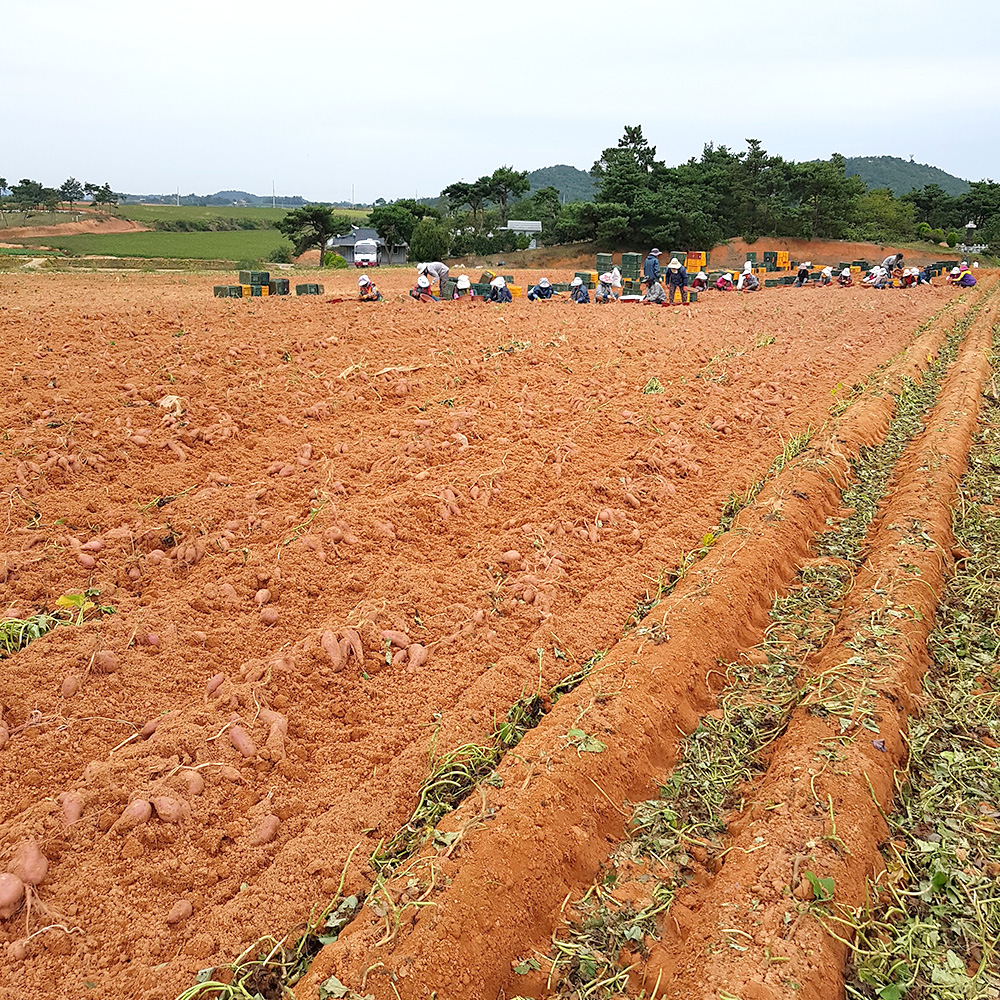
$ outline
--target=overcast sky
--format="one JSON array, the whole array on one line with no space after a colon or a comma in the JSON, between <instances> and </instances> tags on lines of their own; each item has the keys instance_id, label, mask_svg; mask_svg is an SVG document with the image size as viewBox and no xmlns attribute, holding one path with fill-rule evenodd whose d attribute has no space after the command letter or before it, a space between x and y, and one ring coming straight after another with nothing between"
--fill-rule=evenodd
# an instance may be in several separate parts
<instances>
[{"instance_id":1,"label":"overcast sky","mask_svg":"<svg viewBox=\"0 0 1000 1000\"><path fill-rule=\"evenodd\" d=\"M434 195L454 179L472 180L504 163L525 170L564 162L588 170L604 147L616 144L625 124L641 124L660 158L672 165L698 155L706 141L743 149L745 137L760 138L768 151L798 161L832 154L908 156L968 179L1000 178L1000 1L910 4L832 3L566 3L423 3L377 0L371 3L174 0L158 3L111 0L32 0L3 4L0 91L4 96L0 175L12 181L26 176L56 187L70 175L130 193L210 193L223 189L285 194L321 200L375 200Z\"/></svg>"}]
</instances>

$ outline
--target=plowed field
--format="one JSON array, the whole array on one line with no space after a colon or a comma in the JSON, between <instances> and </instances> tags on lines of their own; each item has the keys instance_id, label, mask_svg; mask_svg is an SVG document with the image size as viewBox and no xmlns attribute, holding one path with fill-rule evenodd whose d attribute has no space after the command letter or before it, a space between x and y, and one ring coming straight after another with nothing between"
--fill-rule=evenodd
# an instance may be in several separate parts
<instances>
[{"instance_id":1,"label":"plowed field","mask_svg":"<svg viewBox=\"0 0 1000 1000\"><path fill-rule=\"evenodd\" d=\"M355 272L325 273L323 297L213 300L211 278L106 274L0 276L0 521L4 619L35 623L40 634L0 661L0 866L28 884L0 913L3 997L172 998L203 980L243 983L223 995L478 998L525 996L822 997L841 995L847 947L822 904L861 905L885 832L938 594L951 563L950 510L974 425L995 312L992 271L972 290L769 289L752 296L706 294L692 307L576 306L566 301L419 305L406 295L411 271L375 273L387 301L357 304ZM782 594L805 601L780 617Z\"/></svg>"}]
</instances>

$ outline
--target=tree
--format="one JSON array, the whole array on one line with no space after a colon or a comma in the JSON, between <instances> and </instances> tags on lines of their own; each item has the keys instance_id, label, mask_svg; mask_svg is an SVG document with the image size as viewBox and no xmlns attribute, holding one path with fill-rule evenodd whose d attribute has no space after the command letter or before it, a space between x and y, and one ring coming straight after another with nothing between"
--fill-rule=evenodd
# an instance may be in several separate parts
<instances>
[{"instance_id":1,"label":"tree","mask_svg":"<svg viewBox=\"0 0 1000 1000\"><path fill-rule=\"evenodd\" d=\"M518 172L507 166L501 166L494 171L490 178L491 189L490 193L499 210L501 225L505 227L507 223L507 206L510 198L518 198L527 192L530 187L527 171Z\"/></svg>"},{"instance_id":2,"label":"tree","mask_svg":"<svg viewBox=\"0 0 1000 1000\"><path fill-rule=\"evenodd\" d=\"M14 207L26 213L40 206L43 201L43 193L44 189L41 183L24 178L11 188L11 200Z\"/></svg>"},{"instance_id":3,"label":"tree","mask_svg":"<svg viewBox=\"0 0 1000 1000\"><path fill-rule=\"evenodd\" d=\"M394 246L410 243L414 229L418 222L417 217L407 208L396 203L373 208L367 217L368 225L375 229L390 249Z\"/></svg>"},{"instance_id":4,"label":"tree","mask_svg":"<svg viewBox=\"0 0 1000 1000\"><path fill-rule=\"evenodd\" d=\"M84 190L82 185L74 178L70 176L61 186L59 190L63 200L68 202L72 211L74 202L82 200L84 196Z\"/></svg>"},{"instance_id":5,"label":"tree","mask_svg":"<svg viewBox=\"0 0 1000 1000\"><path fill-rule=\"evenodd\" d=\"M320 251L320 266L323 266L324 249L329 240L350 230L352 223L348 217L335 215L331 206L308 205L288 212L276 224L276 228L293 242L295 255L298 256L310 249L317 247Z\"/></svg>"},{"instance_id":6,"label":"tree","mask_svg":"<svg viewBox=\"0 0 1000 1000\"><path fill-rule=\"evenodd\" d=\"M451 241L451 234L440 221L428 218L419 221L414 228L410 242L409 254L410 260L423 261L435 261L444 259L448 254Z\"/></svg>"},{"instance_id":7,"label":"tree","mask_svg":"<svg viewBox=\"0 0 1000 1000\"><path fill-rule=\"evenodd\" d=\"M3 209L3 192L7 190L7 182L6 178L0 177L0 218L2 218L4 227L8 226L5 213Z\"/></svg>"}]
</instances>

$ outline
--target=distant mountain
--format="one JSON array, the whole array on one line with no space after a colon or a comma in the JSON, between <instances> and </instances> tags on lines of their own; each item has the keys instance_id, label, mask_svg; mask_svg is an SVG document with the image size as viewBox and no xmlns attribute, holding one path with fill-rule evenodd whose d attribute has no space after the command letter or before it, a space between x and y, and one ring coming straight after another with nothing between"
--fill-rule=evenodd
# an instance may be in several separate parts
<instances>
[{"instance_id":1,"label":"distant mountain","mask_svg":"<svg viewBox=\"0 0 1000 1000\"><path fill-rule=\"evenodd\" d=\"M596 190L596 185L589 173L572 166L561 164L529 171L528 176L531 185L529 194L548 186L556 188L564 202L593 200Z\"/></svg>"},{"instance_id":2,"label":"distant mountain","mask_svg":"<svg viewBox=\"0 0 1000 1000\"><path fill-rule=\"evenodd\" d=\"M125 204L176 204L192 206L227 206L238 205L242 207L272 207L272 195L260 196L245 191L227 190L208 195L198 195L192 194L179 196L172 194L162 195L140 195L130 194L125 196ZM308 203L300 196L283 196L274 196L273 203L279 207L298 207Z\"/></svg>"},{"instance_id":3,"label":"distant mountain","mask_svg":"<svg viewBox=\"0 0 1000 1000\"><path fill-rule=\"evenodd\" d=\"M859 175L869 189L889 188L897 197L931 183L939 185L952 198L969 191L969 183L938 168L893 156L869 156L865 157L846 157L846 171L849 176Z\"/></svg>"}]
</instances>

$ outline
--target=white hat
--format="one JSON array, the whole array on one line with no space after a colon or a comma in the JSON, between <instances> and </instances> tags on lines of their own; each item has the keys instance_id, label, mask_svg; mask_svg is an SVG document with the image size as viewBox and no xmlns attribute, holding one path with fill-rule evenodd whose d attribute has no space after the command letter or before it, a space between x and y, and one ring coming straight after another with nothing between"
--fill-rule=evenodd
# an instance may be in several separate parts
<instances>
[{"instance_id":1,"label":"white hat","mask_svg":"<svg viewBox=\"0 0 1000 1000\"><path fill-rule=\"evenodd\" d=\"M681 267L679 260L675 257L670 260L667 268L673 269L677 269Z\"/></svg>"},{"instance_id":2,"label":"white hat","mask_svg":"<svg viewBox=\"0 0 1000 1000\"><path fill-rule=\"evenodd\" d=\"M599 279L602 283L611 284L612 280L612 276L610 272L605 272L599 276Z\"/></svg>"},{"instance_id":3,"label":"white hat","mask_svg":"<svg viewBox=\"0 0 1000 1000\"><path fill-rule=\"evenodd\" d=\"M550 283L548 278L542 276L538 282L539 287L545 288L550 287Z\"/></svg>"},{"instance_id":4,"label":"white hat","mask_svg":"<svg viewBox=\"0 0 1000 1000\"><path fill-rule=\"evenodd\" d=\"M370 283L370 278L366 275L362 275L358 280L359 287L364 287Z\"/></svg>"},{"instance_id":5,"label":"white hat","mask_svg":"<svg viewBox=\"0 0 1000 1000\"><path fill-rule=\"evenodd\" d=\"M841 272L841 276L845 277L849 277L851 273L849 267L845 267Z\"/></svg>"},{"instance_id":6,"label":"white hat","mask_svg":"<svg viewBox=\"0 0 1000 1000\"><path fill-rule=\"evenodd\" d=\"M418 275L423 274L427 271L428 267L428 263L419 263L417 266Z\"/></svg>"},{"instance_id":7,"label":"white hat","mask_svg":"<svg viewBox=\"0 0 1000 1000\"><path fill-rule=\"evenodd\" d=\"M662 252L657 248L653 248L650 252L650 255L655 256L660 256Z\"/></svg>"},{"instance_id":8,"label":"white hat","mask_svg":"<svg viewBox=\"0 0 1000 1000\"><path fill-rule=\"evenodd\" d=\"M806 261L799 264L799 269L805 268L807 269L812 267L812 261Z\"/></svg>"},{"instance_id":9,"label":"white hat","mask_svg":"<svg viewBox=\"0 0 1000 1000\"><path fill-rule=\"evenodd\" d=\"M497 288L501 288L505 287L506 282L503 276L497 276L490 282L491 286Z\"/></svg>"},{"instance_id":10,"label":"white hat","mask_svg":"<svg viewBox=\"0 0 1000 1000\"><path fill-rule=\"evenodd\" d=\"M827 266L823 268L823 273L827 275L828 276L832 275L832 266Z\"/></svg>"},{"instance_id":11,"label":"white hat","mask_svg":"<svg viewBox=\"0 0 1000 1000\"><path fill-rule=\"evenodd\" d=\"M959 267L953 267L950 272L950 274L957 275L961 272L960 271Z\"/></svg>"},{"instance_id":12,"label":"white hat","mask_svg":"<svg viewBox=\"0 0 1000 1000\"><path fill-rule=\"evenodd\" d=\"M750 272L752 269L753 263L749 260L747 260L744 265L744 272Z\"/></svg>"},{"instance_id":13,"label":"white hat","mask_svg":"<svg viewBox=\"0 0 1000 1000\"><path fill-rule=\"evenodd\" d=\"M570 284L574 286L578 286L582 284L582 280L579 276L575 276L572 280Z\"/></svg>"},{"instance_id":14,"label":"white hat","mask_svg":"<svg viewBox=\"0 0 1000 1000\"><path fill-rule=\"evenodd\" d=\"M963 260L961 263L961 266L964 267L968 267L968 261Z\"/></svg>"},{"instance_id":15,"label":"white hat","mask_svg":"<svg viewBox=\"0 0 1000 1000\"><path fill-rule=\"evenodd\" d=\"M456 287L462 289L467 289L471 287L471 282L469 276L465 274L461 274L457 280Z\"/></svg>"},{"instance_id":16,"label":"white hat","mask_svg":"<svg viewBox=\"0 0 1000 1000\"><path fill-rule=\"evenodd\" d=\"M730 272L726 272L723 276L726 280L731 282L733 278L733 276Z\"/></svg>"},{"instance_id":17,"label":"white hat","mask_svg":"<svg viewBox=\"0 0 1000 1000\"><path fill-rule=\"evenodd\" d=\"M699 278L703 279L707 279L707 275L705 271L703 269L698 271L698 273L696 277Z\"/></svg>"},{"instance_id":18,"label":"white hat","mask_svg":"<svg viewBox=\"0 0 1000 1000\"><path fill-rule=\"evenodd\" d=\"M421 274L417 280L417 285L422 288L426 288L430 286L430 281L425 275Z\"/></svg>"}]
</instances>

